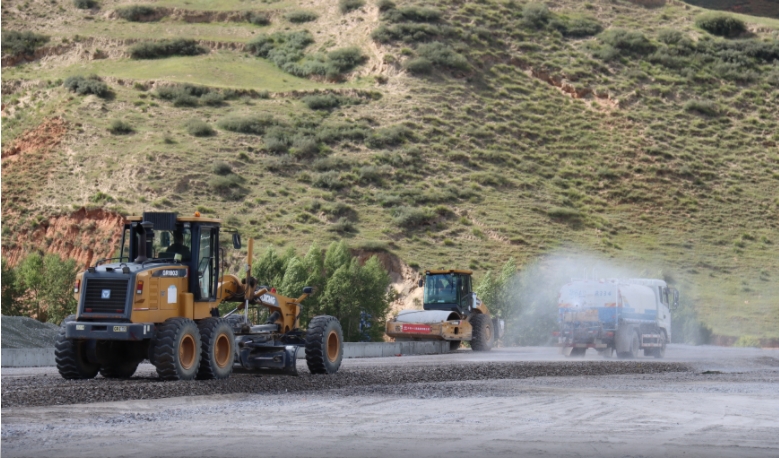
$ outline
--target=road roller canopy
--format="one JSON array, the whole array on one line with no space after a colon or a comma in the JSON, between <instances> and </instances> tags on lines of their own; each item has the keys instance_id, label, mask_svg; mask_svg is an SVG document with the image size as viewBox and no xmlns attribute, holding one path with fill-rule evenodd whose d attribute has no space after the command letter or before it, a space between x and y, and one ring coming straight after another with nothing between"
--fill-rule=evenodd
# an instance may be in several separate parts
<instances>
[{"instance_id":1,"label":"road roller canopy","mask_svg":"<svg viewBox=\"0 0 779 458\"><path fill-rule=\"evenodd\" d=\"M445 310L458 311L468 308L471 290L471 271L463 271L451 270L449 271L430 271L426 272L424 291L424 299L423 304L425 310Z\"/></svg>"}]
</instances>

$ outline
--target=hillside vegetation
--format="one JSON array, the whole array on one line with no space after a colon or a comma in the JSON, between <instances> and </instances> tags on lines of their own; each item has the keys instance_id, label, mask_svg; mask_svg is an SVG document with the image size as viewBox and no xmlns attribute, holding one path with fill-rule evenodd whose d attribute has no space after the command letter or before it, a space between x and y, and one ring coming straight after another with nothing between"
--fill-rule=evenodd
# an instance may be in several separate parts
<instances>
[{"instance_id":1,"label":"hillside vegetation","mask_svg":"<svg viewBox=\"0 0 779 458\"><path fill-rule=\"evenodd\" d=\"M2 33L31 31L30 50L3 57L3 253L33 250L32 234L50 218L92 205L127 214L153 209L216 215L266 244L303 253L311 243L347 239L351 247L392 251L414 268L453 266L473 269L479 277L514 258L521 271L546 255L597 254L648 276L665 278L681 289L686 309L719 336L779 338L779 31L779 20L741 16L735 23L677 0L555 0L544 4L501 0L360 2L250 0L129 2L104 0L88 10L68 1L3 1ZM116 11L145 5L135 16ZM45 247L57 240L39 237Z\"/></svg>"}]
</instances>

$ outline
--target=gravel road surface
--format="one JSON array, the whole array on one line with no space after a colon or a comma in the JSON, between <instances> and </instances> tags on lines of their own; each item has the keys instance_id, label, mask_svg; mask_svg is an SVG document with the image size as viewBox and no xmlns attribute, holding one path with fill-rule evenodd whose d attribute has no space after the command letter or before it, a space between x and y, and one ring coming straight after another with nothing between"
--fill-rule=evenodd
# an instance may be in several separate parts
<instances>
[{"instance_id":1,"label":"gravel road surface","mask_svg":"<svg viewBox=\"0 0 779 458\"><path fill-rule=\"evenodd\" d=\"M448 355L348 360L336 377L312 377L301 367L301 377L237 374L226 382L157 382L149 365L144 367L138 378L122 382L99 379L82 382L64 382L50 368L2 370L2 447L4 456L98 457L107 456L134 457L345 457L602 456L779 457L779 350L671 346L663 363L646 357L633 361L604 360L589 354L582 360L563 359L551 348L513 348L481 354L464 351Z\"/></svg>"}]
</instances>

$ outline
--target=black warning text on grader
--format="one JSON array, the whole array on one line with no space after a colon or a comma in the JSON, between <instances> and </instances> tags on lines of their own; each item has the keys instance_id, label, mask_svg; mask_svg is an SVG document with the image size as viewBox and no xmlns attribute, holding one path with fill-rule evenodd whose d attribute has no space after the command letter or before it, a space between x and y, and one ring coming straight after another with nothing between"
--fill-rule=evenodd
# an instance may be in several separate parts
<instances>
[{"instance_id":1,"label":"black warning text on grader","mask_svg":"<svg viewBox=\"0 0 779 458\"><path fill-rule=\"evenodd\" d=\"M343 355L343 333L337 317L317 316L311 319L306 330L300 328L301 302L313 292L307 286L297 298L286 297L258 284L250 275L253 241L249 240L246 275L243 279L223 272L224 249L220 249L220 220L200 217L177 217L175 213L153 212L125 219L120 257L100 260L78 276L74 288L78 303L77 314L64 320L56 345L56 364L61 375L67 379L88 379L100 374L108 378L126 378L133 375L141 361L148 359L163 380L222 379L229 377L235 364L249 370L258 369L296 375L296 355L299 347L304 347L308 369L315 374L333 374L339 369ZM252 324L249 313L251 307L269 309L266 323ZM238 306L231 312L220 318L218 306L225 302L235 302ZM233 233L233 245L236 250L241 247L240 237Z\"/></svg>"}]
</instances>

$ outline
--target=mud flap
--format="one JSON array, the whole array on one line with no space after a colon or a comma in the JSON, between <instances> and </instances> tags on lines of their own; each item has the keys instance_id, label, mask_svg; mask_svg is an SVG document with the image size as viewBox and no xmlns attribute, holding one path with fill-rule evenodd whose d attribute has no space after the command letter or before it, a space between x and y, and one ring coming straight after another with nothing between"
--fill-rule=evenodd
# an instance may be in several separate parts
<instances>
[{"instance_id":1,"label":"mud flap","mask_svg":"<svg viewBox=\"0 0 779 458\"><path fill-rule=\"evenodd\" d=\"M298 346L294 345L278 346L271 346L260 343L249 342L244 344L240 350L239 356L242 367L248 370L260 370L265 373L271 373L289 375L298 375L296 367L297 350Z\"/></svg>"}]
</instances>

